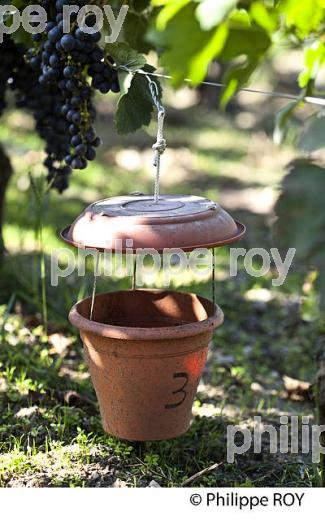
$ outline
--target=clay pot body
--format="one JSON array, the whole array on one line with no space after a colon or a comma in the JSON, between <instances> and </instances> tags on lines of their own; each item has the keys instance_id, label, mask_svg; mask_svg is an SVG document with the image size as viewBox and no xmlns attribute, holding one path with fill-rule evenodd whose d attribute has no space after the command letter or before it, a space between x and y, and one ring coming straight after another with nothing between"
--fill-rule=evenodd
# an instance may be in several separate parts
<instances>
[{"instance_id":1,"label":"clay pot body","mask_svg":"<svg viewBox=\"0 0 325 520\"><path fill-rule=\"evenodd\" d=\"M136 290L100 294L96 296L92 322L88 319L92 299L88 298L76 304L70 312L69 319L80 331L91 376L97 394L104 430L119 438L135 441L147 441L167 439L179 436L188 429L191 418L191 411L198 384L206 361L209 343L212 337L213 330L223 323L223 313L219 307L215 306L208 300L192 294L169 291L151 290Z\"/></svg>"}]
</instances>

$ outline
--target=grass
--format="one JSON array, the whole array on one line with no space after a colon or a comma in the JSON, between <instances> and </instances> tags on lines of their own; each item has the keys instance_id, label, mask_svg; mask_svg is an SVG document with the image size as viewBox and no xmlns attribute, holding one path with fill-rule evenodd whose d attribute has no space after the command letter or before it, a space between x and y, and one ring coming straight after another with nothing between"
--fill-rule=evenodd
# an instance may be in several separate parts
<instances>
[{"instance_id":1,"label":"grass","mask_svg":"<svg viewBox=\"0 0 325 520\"><path fill-rule=\"evenodd\" d=\"M226 463L226 444L227 426L238 424L252 429L254 415L260 415L265 423L279 427L282 414L314 417L314 404L312 396L289 394L285 387L284 376L313 383L316 369L314 359L317 337L325 332L323 321L315 319L315 297L311 283L301 289L301 279L294 272L281 288L272 288L272 274L259 278L249 277L241 268L237 278L230 278L227 270L229 247L218 252L217 301L225 312L226 322L215 334L208 361L194 405L194 419L190 430L179 439L155 443L127 443L110 437L102 431L98 407L77 334L67 322L67 313L73 303L91 290L91 264L84 279L72 275L54 287L49 285L50 251L62 246L57 232L73 220L88 203L97 199L138 190L148 194L152 191L153 181L150 165L154 128L131 137L118 139L112 130L110 104L101 109L100 124L105 143L97 161L84 173L74 174L70 190L61 197L53 193L43 201L43 247L40 253L39 229L35 213L35 197L28 172L37 180L43 173L41 166L41 143L31 130L31 121L27 116L15 111L10 113L0 127L0 138L12 154L15 172L8 195L5 238L10 254L3 262L0 289L0 409L0 486L115 486L142 487L154 482L167 487L179 486L196 473L218 462L223 463L215 470L205 474L188 485L209 486L316 486L320 484L320 473L309 454L270 454L268 436L263 437L262 453L237 455L234 464ZM235 126L228 118L202 108L190 109L179 112L168 111L167 134L169 149L163 159L162 191L166 193L196 193L217 200L228 195L233 215L246 223L249 231L241 246L270 248L272 244L269 222L271 209L260 208L259 196L267 190L277 193L286 162L293 152L290 148L276 149L261 127L248 133ZM210 283L185 273L174 277L172 286L210 296ZM114 276L100 281L98 291L129 287L131 280ZM45 289L47 298L47 332L42 319ZM40 274L45 267L47 275L46 287L42 286ZM39 261L43 252L45 265ZM158 286L161 281L159 276L154 283Z\"/></svg>"}]
</instances>

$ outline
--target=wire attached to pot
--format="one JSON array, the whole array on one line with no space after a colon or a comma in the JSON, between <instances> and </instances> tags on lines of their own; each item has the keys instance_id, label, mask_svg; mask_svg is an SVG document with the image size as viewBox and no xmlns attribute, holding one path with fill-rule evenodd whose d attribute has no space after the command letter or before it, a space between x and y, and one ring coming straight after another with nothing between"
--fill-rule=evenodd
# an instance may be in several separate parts
<instances>
[{"instance_id":1,"label":"wire attached to pot","mask_svg":"<svg viewBox=\"0 0 325 520\"><path fill-rule=\"evenodd\" d=\"M90 313L89 318L91 322L93 319L93 315L95 300L96 292L97 280L99 264L100 254L101 253L97 252L95 270L94 268L94 273L93 284L91 302Z\"/></svg>"},{"instance_id":2,"label":"wire attached to pot","mask_svg":"<svg viewBox=\"0 0 325 520\"><path fill-rule=\"evenodd\" d=\"M215 288L216 282L215 276L216 272L216 248L213 248L213 260L212 269L211 288L212 294L213 310L213 312L215 307L216 301L216 286Z\"/></svg>"}]
</instances>

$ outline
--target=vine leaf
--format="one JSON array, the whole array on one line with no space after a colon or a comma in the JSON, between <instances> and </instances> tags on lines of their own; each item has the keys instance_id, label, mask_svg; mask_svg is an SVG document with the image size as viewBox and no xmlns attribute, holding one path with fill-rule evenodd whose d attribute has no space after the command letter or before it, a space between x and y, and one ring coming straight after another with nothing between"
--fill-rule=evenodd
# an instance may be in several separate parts
<instances>
[{"instance_id":1,"label":"vine leaf","mask_svg":"<svg viewBox=\"0 0 325 520\"><path fill-rule=\"evenodd\" d=\"M118 73L118 77L120 88L120 95L123 96L127 94L131 85L133 77L133 74L124 70L119 70Z\"/></svg>"},{"instance_id":2,"label":"vine leaf","mask_svg":"<svg viewBox=\"0 0 325 520\"><path fill-rule=\"evenodd\" d=\"M132 4L133 9L136 11L142 11L149 7L150 3L150 0L134 0L134 2Z\"/></svg>"},{"instance_id":3,"label":"vine leaf","mask_svg":"<svg viewBox=\"0 0 325 520\"><path fill-rule=\"evenodd\" d=\"M236 6L238 0L218 0L218 3L214 0L202 0L196 10L196 16L200 24L202 30L209 30L223 21Z\"/></svg>"},{"instance_id":4,"label":"vine leaf","mask_svg":"<svg viewBox=\"0 0 325 520\"><path fill-rule=\"evenodd\" d=\"M159 18L157 21L157 27L150 30L147 38L159 48L163 49L161 60L161 65L169 71L173 77L172 82L173 86L179 87L186 77L192 80L191 74L191 70L195 72L195 83L199 82L206 73L210 60L214 58L216 53L211 48L206 56L205 49L210 46L215 30L207 31L202 31L198 20L195 15L197 5L192 2L179 9L168 22L165 30L160 31ZM217 48L218 52L220 48L219 42L216 42ZM192 68L194 59L196 66ZM189 39L183 35L190 35Z\"/></svg>"},{"instance_id":5,"label":"vine leaf","mask_svg":"<svg viewBox=\"0 0 325 520\"><path fill-rule=\"evenodd\" d=\"M222 91L220 102L222 107L225 107L231 98L239 88L248 83L251 76L257 68L263 57L271 45L271 39L267 32L261 27L252 23L248 16L243 13L237 13L232 16L229 26L229 31L227 40L220 56L220 60L230 64L224 75L222 81L227 85ZM239 58L241 61L244 56L244 62L238 63Z\"/></svg>"},{"instance_id":6,"label":"vine leaf","mask_svg":"<svg viewBox=\"0 0 325 520\"><path fill-rule=\"evenodd\" d=\"M175 2L168 0L155 0L155 4L163 6L157 17L156 24L148 32L147 39L162 51L160 63L172 75L172 85L178 88L185 79L189 79L193 85L199 84L207 74L209 65L215 58L229 65L224 81L229 82L229 89L223 92L222 101L224 106L237 89L248 81L272 43L270 35L264 27L250 17L249 13L241 9L236 9L237 2L233 0L203 0L197 1L179 0ZM191 38L184 40L185 34L190 34ZM237 68L239 59L242 67ZM246 61L242 65L242 57Z\"/></svg>"},{"instance_id":7,"label":"vine leaf","mask_svg":"<svg viewBox=\"0 0 325 520\"><path fill-rule=\"evenodd\" d=\"M310 118L300 138L299 144L299 148L304 151L309 152L313 152L317 150L325 147L325 141L324 137L325 133L325 114L320 113Z\"/></svg>"},{"instance_id":8,"label":"vine leaf","mask_svg":"<svg viewBox=\"0 0 325 520\"><path fill-rule=\"evenodd\" d=\"M220 101L222 108L226 107L231 98L242 85L246 84L250 77L256 66L256 63L251 63L247 61L243 65L230 67L228 71L224 74L223 81L226 86L222 90Z\"/></svg>"},{"instance_id":9,"label":"vine leaf","mask_svg":"<svg viewBox=\"0 0 325 520\"><path fill-rule=\"evenodd\" d=\"M127 90L127 92L120 96L120 97L115 115L115 121L116 129L119 134L125 134L134 132L143 126L149 125L154 107L152 98L150 92L147 77L143 74L130 75L131 81ZM147 65L142 69L146 72L153 72L154 68L148 65ZM159 95L161 98L161 87L158 81L154 78L151 79L157 84ZM130 80L129 76L125 80L127 85Z\"/></svg>"},{"instance_id":10,"label":"vine leaf","mask_svg":"<svg viewBox=\"0 0 325 520\"><path fill-rule=\"evenodd\" d=\"M118 76L120 87L120 95L115 116L115 123L116 129L119 134L125 134L134 132L143 126L147 126L150 123L153 109L153 102L150 92L147 77L143 74L135 72L142 69L145 72L153 72L155 69L146 63L145 57L124 43L116 43L107 46L107 52L114 59L118 72ZM159 95L161 96L161 88L159 82L153 78L158 88ZM128 70L122 69L126 66Z\"/></svg>"},{"instance_id":11,"label":"vine leaf","mask_svg":"<svg viewBox=\"0 0 325 520\"><path fill-rule=\"evenodd\" d=\"M319 272L317 283L321 298L322 307L325 308L325 248L323 239L325 232L324 195L325 183L325 168L307 159L296 159L290 166L288 175L285 177L282 188L282 192L277 202L275 210L278 218L274 228L275 246L280 248L284 255L289 246L296 248L295 263L295 269L306 274L309 269L316 268Z\"/></svg>"},{"instance_id":12,"label":"vine leaf","mask_svg":"<svg viewBox=\"0 0 325 520\"><path fill-rule=\"evenodd\" d=\"M144 56L124 43L118 42L120 43L109 44L107 47L108 52L114 60L117 66L126 66L129 70L134 71L141 68L146 64L146 60Z\"/></svg>"},{"instance_id":13,"label":"vine leaf","mask_svg":"<svg viewBox=\"0 0 325 520\"><path fill-rule=\"evenodd\" d=\"M156 21L157 29L160 31L164 31L166 28L166 26L171 19L175 17L178 12L185 6L191 2L191 0L152 0L153 6L163 6L163 9L158 13Z\"/></svg>"},{"instance_id":14,"label":"vine leaf","mask_svg":"<svg viewBox=\"0 0 325 520\"><path fill-rule=\"evenodd\" d=\"M312 81L316 79L317 75L325 60L325 44L321 41L313 42L313 43L310 47L306 48L304 52L304 69L300 72L298 80L301 88L307 87Z\"/></svg>"},{"instance_id":15,"label":"vine leaf","mask_svg":"<svg viewBox=\"0 0 325 520\"><path fill-rule=\"evenodd\" d=\"M277 113L275 117L275 126L273 134L273 139L275 144L280 145L284 140L287 134L290 122L294 112L297 107L302 101L298 100L297 101L293 101L289 103L283 108L279 111Z\"/></svg>"},{"instance_id":16,"label":"vine leaf","mask_svg":"<svg viewBox=\"0 0 325 520\"><path fill-rule=\"evenodd\" d=\"M124 31L124 37L126 41L132 48L136 49L140 52L147 54L153 47L145 40L146 33L148 28L149 20L148 16L143 15L139 13L135 14L136 13L129 12L125 20L123 25Z\"/></svg>"}]
</instances>

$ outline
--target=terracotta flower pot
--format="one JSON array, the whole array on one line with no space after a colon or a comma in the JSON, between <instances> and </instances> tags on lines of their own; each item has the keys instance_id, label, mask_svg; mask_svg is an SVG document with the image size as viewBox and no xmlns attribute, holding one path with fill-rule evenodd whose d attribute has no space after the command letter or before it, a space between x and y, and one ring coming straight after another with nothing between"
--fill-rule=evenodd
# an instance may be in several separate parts
<instances>
[{"instance_id":1,"label":"terracotta flower pot","mask_svg":"<svg viewBox=\"0 0 325 520\"><path fill-rule=\"evenodd\" d=\"M79 329L84 346L92 380L97 394L104 428L108 433L123 439L138 441L160 440L176 437L184 433L189 427L193 401L206 360L209 344L214 329L223 323L223 313L219 307L215 306L208 300L192 294L169 291L153 290L135 290L114 292L96 295L93 321L88 320L91 302L90 298L81 301L72 308L69 316L70 322Z\"/></svg>"}]
</instances>

